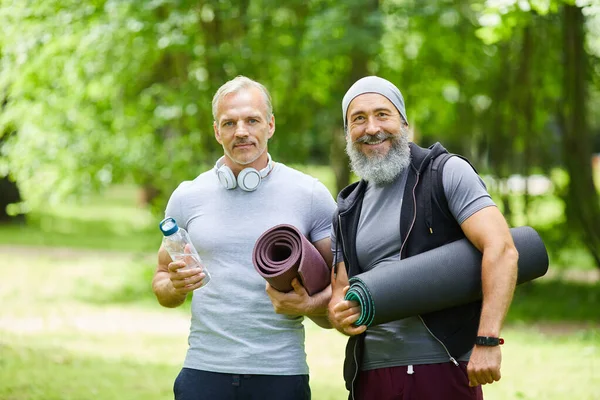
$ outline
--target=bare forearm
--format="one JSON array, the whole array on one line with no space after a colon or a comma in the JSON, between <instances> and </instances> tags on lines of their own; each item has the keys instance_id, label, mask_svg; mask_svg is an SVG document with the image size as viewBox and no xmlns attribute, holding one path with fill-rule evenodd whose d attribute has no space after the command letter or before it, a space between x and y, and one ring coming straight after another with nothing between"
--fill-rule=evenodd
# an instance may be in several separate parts
<instances>
[{"instance_id":1,"label":"bare forearm","mask_svg":"<svg viewBox=\"0 0 600 400\"><path fill-rule=\"evenodd\" d=\"M174 308L179 306L184 303L187 295L183 295L175 292L168 273L163 271L158 271L155 276L152 283L153 290L156 296L159 303L163 306L169 308Z\"/></svg>"},{"instance_id":2,"label":"bare forearm","mask_svg":"<svg viewBox=\"0 0 600 400\"><path fill-rule=\"evenodd\" d=\"M478 334L482 336L498 336L511 302L516 283L518 254L505 219L496 207L486 207L466 219L461 225L462 230L468 238L483 255L482 260L482 282L483 302Z\"/></svg>"},{"instance_id":3,"label":"bare forearm","mask_svg":"<svg viewBox=\"0 0 600 400\"><path fill-rule=\"evenodd\" d=\"M332 291L331 290L331 284L327 288L319 293L315 294L312 298L314 301L314 308L311 314L307 316L316 324L322 328L329 329L333 327L329 320L327 316L327 311L329 302L331 298Z\"/></svg>"},{"instance_id":4,"label":"bare forearm","mask_svg":"<svg viewBox=\"0 0 600 400\"><path fill-rule=\"evenodd\" d=\"M328 304L331 298L332 293L331 284L325 288L325 289L318 293L314 294L311 298L310 306L305 315L309 317L314 320L313 317L323 317L326 321L327 317L327 312Z\"/></svg>"},{"instance_id":5,"label":"bare forearm","mask_svg":"<svg viewBox=\"0 0 600 400\"><path fill-rule=\"evenodd\" d=\"M504 245L494 249L486 249L482 262L482 280L483 302L481 317L478 334L486 336L499 336L502 325L511 303L516 283L518 254L512 243L505 243Z\"/></svg>"},{"instance_id":6,"label":"bare forearm","mask_svg":"<svg viewBox=\"0 0 600 400\"><path fill-rule=\"evenodd\" d=\"M300 283L296 277L292 281L293 290L285 293L278 291L266 283L266 291L272 303L276 313L296 316L301 315L307 316L320 326L324 327L328 327L327 318L327 305L331 296L331 285L328 285L325 289L320 292L310 296L306 290Z\"/></svg>"}]
</instances>

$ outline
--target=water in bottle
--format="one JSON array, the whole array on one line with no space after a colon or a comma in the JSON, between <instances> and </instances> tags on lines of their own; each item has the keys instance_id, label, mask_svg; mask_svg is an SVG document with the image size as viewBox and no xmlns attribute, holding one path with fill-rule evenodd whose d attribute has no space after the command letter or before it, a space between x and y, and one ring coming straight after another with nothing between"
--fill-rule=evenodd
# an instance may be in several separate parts
<instances>
[{"instance_id":1,"label":"water in bottle","mask_svg":"<svg viewBox=\"0 0 600 400\"><path fill-rule=\"evenodd\" d=\"M164 236L163 239L163 245L169 254L173 261L184 260L187 268L201 267L206 276L204 277L202 287L206 286L209 282L211 278L207 269L203 266L200 258L186 230L178 226L173 217L167 217L159 223L159 227Z\"/></svg>"}]
</instances>

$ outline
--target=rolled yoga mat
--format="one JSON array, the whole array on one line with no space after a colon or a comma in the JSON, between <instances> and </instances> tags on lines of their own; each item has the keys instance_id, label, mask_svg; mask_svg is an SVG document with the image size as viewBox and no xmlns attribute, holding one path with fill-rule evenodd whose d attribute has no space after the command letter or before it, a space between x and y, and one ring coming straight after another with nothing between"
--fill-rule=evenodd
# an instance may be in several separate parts
<instances>
[{"instance_id":1,"label":"rolled yoga mat","mask_svg":"<svg viewBox=\"0 0 600 400\"><path fill-rule=\"evenodd\" d=\"M260 236L255 244L253 251L253 263L257 272L267 280L271 286L282 292L287 292L293 290L291 282L297 276L309 295L318 293L330 284L330 270L319 252L305 236L293 225L281 224L269 229Z\"/></svg>"},{"instance_id":2,"label":"rolled yoga mat","mask_svg":"<svg viewBox=\"0 0 600 400\"><path fill-rule=\"evenodd\" d=\"M439 310L468 303L482 298L481 266L482 254L465 238L414 256L399 260L382 262L373 269L350 278L350 287L344 299L357 301L361 307L361 316L354 324L371 326ZM517 285L543 276L547 272L549 261L545 246L538 233L531 227L524 226L510 229L516 247L519 253Z\"/></svg>"}]
</instances>

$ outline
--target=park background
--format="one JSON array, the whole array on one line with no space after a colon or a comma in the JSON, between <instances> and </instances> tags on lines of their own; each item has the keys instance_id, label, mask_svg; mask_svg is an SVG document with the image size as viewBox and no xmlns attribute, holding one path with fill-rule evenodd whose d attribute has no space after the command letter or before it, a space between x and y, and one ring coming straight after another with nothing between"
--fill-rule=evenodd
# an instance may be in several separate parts
<instances>
[{"instance_id":1,"label":"park background","mask_svg":"<svg viewBox=\"0 0 600 400\"><path fill-rule=\"evenodd\" d=\"M272 92L277 129L268 147L273 158L318 177L334 195L353 179L345 153L340 98L356 79L373 73L393 81L403 92L415 143L426 146L440 140L450 151L467 156L478 169L511 226L530 225L537 229L548 247L551 265L548 275L518 288L504 330L502 381L483 388L487 399L600 399L600 1L596 0L421 0L237 0L0 0L0 400L167 399L185 354L190 302L176 310L160 308L149 287L161 238L157 226L167 199L177 184L211 168L222 151L213 137L210 100L217 87L240 73L263 82ZM319 329L307 320L307 347L314 400L345 399L341 370L345 338L335 331Z\"/></svg>"}]
</instances>

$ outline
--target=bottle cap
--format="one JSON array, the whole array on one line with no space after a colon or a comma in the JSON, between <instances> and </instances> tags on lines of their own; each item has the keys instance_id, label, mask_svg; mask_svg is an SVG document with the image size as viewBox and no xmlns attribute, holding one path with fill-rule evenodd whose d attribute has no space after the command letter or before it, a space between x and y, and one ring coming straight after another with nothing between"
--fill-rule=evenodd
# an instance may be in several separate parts
<instances>
[{"instance_id":1,"label":"bottle cap","mask_svg":"<svg viewBox=\"0 0 600 400\"><path fill-rule=\"evenodd\" d=\"M166 218L162 220L159 224L159 227L164 236L168 236L173 234L177 232L179 228L174 218L170 217L166 217Z\"/></svg>"}]
</instances>

